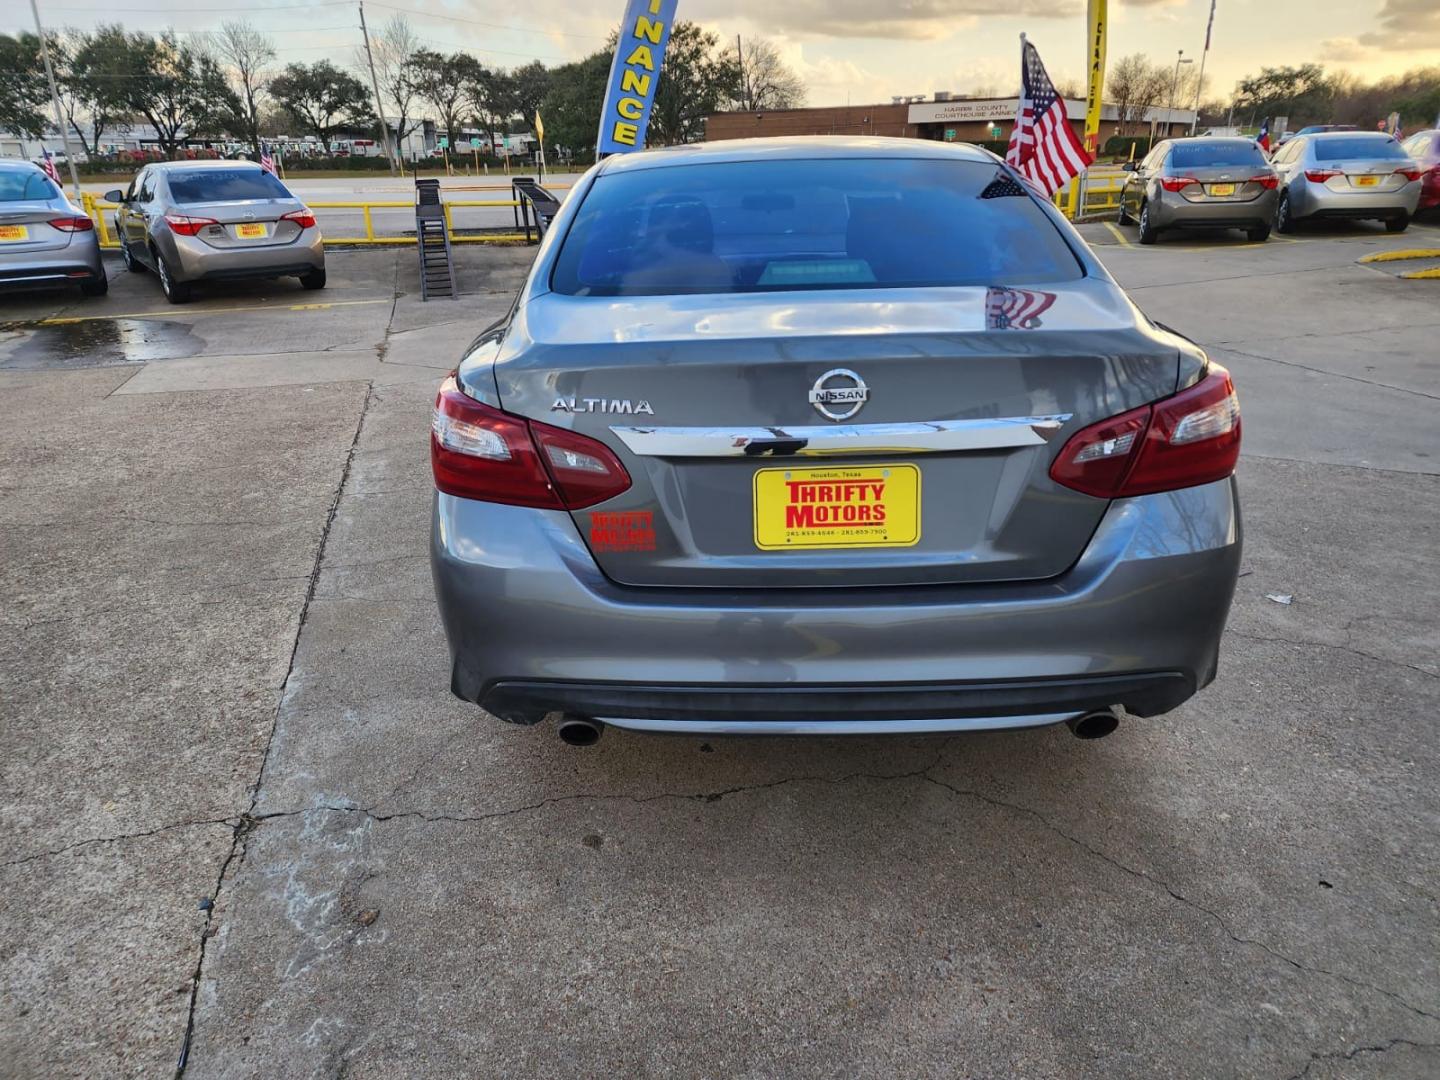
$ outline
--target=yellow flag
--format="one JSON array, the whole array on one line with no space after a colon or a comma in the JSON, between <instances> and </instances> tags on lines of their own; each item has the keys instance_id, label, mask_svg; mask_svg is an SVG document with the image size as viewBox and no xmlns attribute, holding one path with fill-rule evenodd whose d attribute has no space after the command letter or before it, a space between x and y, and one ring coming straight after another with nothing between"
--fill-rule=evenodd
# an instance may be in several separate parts
<instances>
[{"instance_id":1,"label":"yellow flag","mask_svg":"<svg viewBox=\"0 0 1440 1080\"><path fill-rule=\"evenodd\" d=\"M544 140L544 127L542 119L538 109L535 114L535 129L538 141L543 144Z\"/></svg>"},{"instance_id":2,"label":"yellow flag","mask_svg":"<svg viewBox=\"0 0 1440 1080\"><path fill-rule=\"evenodd\" d=\"M1098 134L1100 125L1104 76L1106 59L1107 17L1107 0L1089 0L1087 7L1088 22L1087 79L1087 109L1084 130L1085 149L1093 156L1098 152Z\"/></svg>"}]
</instances>

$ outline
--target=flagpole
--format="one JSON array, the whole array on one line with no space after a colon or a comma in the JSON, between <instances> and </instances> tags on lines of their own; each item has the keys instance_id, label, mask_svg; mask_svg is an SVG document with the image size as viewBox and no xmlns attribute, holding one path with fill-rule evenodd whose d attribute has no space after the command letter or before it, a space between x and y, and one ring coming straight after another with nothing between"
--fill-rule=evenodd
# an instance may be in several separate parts
<instances>
[{"instance_id":1,"label":"flagpole","mask_svg":"<svg viewBox=\"0 0 1440 1080\"><path fill-rule=\"evenodd\" d=\"M1216 0L1212 0L1207 27L1205 43L1198 75L1194 104L1195 115L1192 119L1190 134L1194 137L1198 121L1198 108L1203 88L1203 81L1205 66L1211 41Z\"/></svg>"},{"instance_id":2,"label":"flagpole","mask_svg":"<svg viewBox=\"0 0 1440 1080\"><path fill-rule=\"evenodd\" d=\"M1026 56L1025 52L1026 40L1026 34L1022 31L1019 35L1021 52L1021 85L1017 93L1017 110L1011 136L1013 141L1020 126L1023 114L1024 100L1024 77Z\"/></svg>"}]
</instances>

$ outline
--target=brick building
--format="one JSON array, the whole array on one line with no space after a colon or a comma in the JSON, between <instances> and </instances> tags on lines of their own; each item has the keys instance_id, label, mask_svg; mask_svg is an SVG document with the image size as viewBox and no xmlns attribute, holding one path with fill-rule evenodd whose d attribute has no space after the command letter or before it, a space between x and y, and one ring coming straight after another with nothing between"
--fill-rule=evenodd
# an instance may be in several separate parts
<instances>
[{"instance_id":1,"label":"brick building","mask_svg":"<svg viewBox=\"0 0 1440 1080\"><path fill-rule=\"evenodd\" d=\"M706 141L769 136L820 135L869 135L967 142L1003 141L1009 139L1017 106L1017 98L961 98L939 93L930 101L810 108L771 111L714 113L707 118ZM1151 109L1141 121L1131 124L1133 134L1148 134L1153 120L1158 136L1187 134L1195 114L1191 109ZM1102 104L1099 145L1118 131L1116 106ZM1067 99L1067 110L1078 137L1083 135L1085 102Z\"/></svg>"}]
</instances>

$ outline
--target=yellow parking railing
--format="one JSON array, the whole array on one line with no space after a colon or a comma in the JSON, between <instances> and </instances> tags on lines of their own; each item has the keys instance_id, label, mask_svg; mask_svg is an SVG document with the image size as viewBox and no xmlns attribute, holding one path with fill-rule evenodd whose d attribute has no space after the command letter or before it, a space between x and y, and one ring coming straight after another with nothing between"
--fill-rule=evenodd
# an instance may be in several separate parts
<instances>
[{"instance_id":1,"label":"yellow parking railing","mask_svg":"<svg viewBox=\"0 0 1440 1080\"><path fill-rule=\"evenodd\" d=\"M387 200L320 200L306 203L311 210L361 210L365 235L356 237L324 235L324 242L327 246L412 245L417 242L414 236L389 236L376 234L372 211L379 209L414 209L413 201ZM453 208L498 208L519 206L515 199L496 199L492 200L457 200L445 202L445 219L452 243L514 242L526 239L522 233L489 233L477 235L456 234L451 214ZM82 194L82 207L95 223L100 247L107 249L119 249L119 239L106 212L117 209L117 205L87 192Z\"/></svg>"}]
</instances>

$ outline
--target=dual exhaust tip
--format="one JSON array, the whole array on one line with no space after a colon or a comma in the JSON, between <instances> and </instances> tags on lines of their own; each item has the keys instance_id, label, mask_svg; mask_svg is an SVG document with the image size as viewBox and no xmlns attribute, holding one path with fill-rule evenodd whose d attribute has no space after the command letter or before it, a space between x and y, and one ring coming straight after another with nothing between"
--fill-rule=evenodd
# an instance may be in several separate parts
<instances>
[{"instance_id":1,"label":"dual exhaust tip","mask_svg":"<svg viewBox=\"0 0 1440 1080\"><path fill-rule=\"evenodd\" d=\"M595 745L599 741L605 726L601 721L572 714L563 714L557 731L562 742L575 747L587 747ZM1113 709L1093 710L1065 722L1074 736L1080 739L1091 740L1103 738L1113 733L1118 727L1119 719Z\"/></svg>"}]
</instances>

